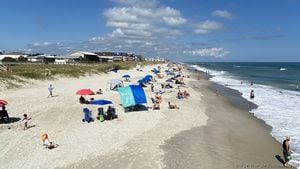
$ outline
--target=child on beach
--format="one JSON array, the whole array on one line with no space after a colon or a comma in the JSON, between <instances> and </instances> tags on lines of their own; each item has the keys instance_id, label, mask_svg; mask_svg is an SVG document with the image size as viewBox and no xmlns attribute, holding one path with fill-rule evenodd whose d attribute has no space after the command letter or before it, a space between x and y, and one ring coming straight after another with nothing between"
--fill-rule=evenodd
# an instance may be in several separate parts
<instances>
[{"instance_id":1,"label":"child on beach","mask_svg":"<svg viewBox=\"0 0 300 169\"><path fill-rule=\"evenodd\" d=\"M176 105L172 105L169 101L168 103L169 109L178 109L180 108Z\"/></svg>"},{"instance_id":2,"label":"child on beach","mask_svg":"<svg viewBox=\"0 0 300 169\"><path fill-rule=\"evenodd\" d=\"M53 89L54 89L51 83L48 88L49 93L48 98L51 97L53 97Z\"/></svg>"},{"instance_id":3,"label":"child on beach","mask_svg":"<svg viewBox=\"0 0 300 169\"><path fill-rule=\"evenodd\" d=\"M50 142L48 136L48 134L44 133L42 136L43 146L44 144L45 148L52 149L57 147L58 145L53 142Z\"/></svg>"},{"instance_id":4,"label":"child on beach","mask_svg":"<svg viewBox=\"0 0 300 169\"><path fill-rule=\"evenodd\" d=\"M28 129L28 121L32 119L30 118L28 118L27 114L24 114L23 116L23 120L22 120L24 123L24 130Z\"/></svg>"}]
</instances>

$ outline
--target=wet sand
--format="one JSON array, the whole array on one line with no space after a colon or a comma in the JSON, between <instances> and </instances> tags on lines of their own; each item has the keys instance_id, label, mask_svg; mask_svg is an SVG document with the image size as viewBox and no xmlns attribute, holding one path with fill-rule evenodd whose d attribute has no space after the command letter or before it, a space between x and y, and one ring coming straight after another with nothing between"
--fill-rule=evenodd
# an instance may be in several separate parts
<instances>
[{"instance_id":1,"label":"wet sand","mask_svg":"<svg viewBox=\"0 0 300 169\"><path fill-rule=\"evenodd\" d=\"M247 111L248 110L255 107L255 105L250 105L242 100L238 100L238 93L233 93L236 91L229 91L229 89L221 89L221 93L227 95L232 95L230 99L221 95L216 95L215 88L212 83L197 74L195 78L202 79L192 84L193 88L198 91L201 91L206 109L205 113L209 118L206 126L197 127L187 131L181 132L171 139L167 141L165 145L161 146L165 150L164 162L167 169L171 168L204 169L231 169L235 168L239 169L248 168L285 168L277 158L282 155L282 151L281 146L270 134L271 127L267 125Z\"/></svg>"}]
</instances>

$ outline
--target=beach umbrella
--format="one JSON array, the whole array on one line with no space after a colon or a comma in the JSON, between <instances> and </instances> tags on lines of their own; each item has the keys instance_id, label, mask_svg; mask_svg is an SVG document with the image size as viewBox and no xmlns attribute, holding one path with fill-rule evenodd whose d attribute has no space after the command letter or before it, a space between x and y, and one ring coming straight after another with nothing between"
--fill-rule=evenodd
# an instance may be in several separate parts
<instances>
[{"instance_id":1,"label":"beach umbrella","mask_svg":"<svg viewBox=\"0 0 300 169\"><path fill-rule=\"evenodd\" d=\"M166 82L174 82L170 79L167 79Z\"/></svg>"},{"instance_id":2,"label":"beach umbrella","mask_svg":"<svg viewBox=\"0 0 300 169\"><path fill-rule=\"evenodd\" d=\"M121 77L123 78L130 78L130 75L126 74Z\"/></svg>"},{"instance_id":3,"label":"beach umbrella","mask_svg":"<svg viewBox=\"0 0 300 169\"><path fill-rule=\"evenodd\" d=\"M2 99L0 99L0 105L1 107L8 104L8 102Z\"/></svg>"},{"instance_id":4,"label":"beach umbrella","mask_svg":"<svg viewBox=\"0 0 300 169\"><path fill-rule=\"evenodd\" d=\"M158 70L154 70L154 74L157 74L161 72Z\"/></svg>"},{"instance_id":5,"label":"beach umbrella","mask_svg":"<svg viewBox=\"0 0 300 169\"><path fill-rule=\"evenodd\" d=\"M100 100L94 100L90 101L90 104L95 105L102 105L113 104L112 101L106 100L102 100L104 99Z\"/></svg>"},{"instance_id":6,"label":"beach umbrella","mask_svg":"<svg viewBox=\"0 0 300 169\"><path fill-rule=\"evenodd\" d=\"M75 93L78 95L94 95L95 94L92 90L88 89L82 89L78 91Z\"/></svg>"}]
</instances>

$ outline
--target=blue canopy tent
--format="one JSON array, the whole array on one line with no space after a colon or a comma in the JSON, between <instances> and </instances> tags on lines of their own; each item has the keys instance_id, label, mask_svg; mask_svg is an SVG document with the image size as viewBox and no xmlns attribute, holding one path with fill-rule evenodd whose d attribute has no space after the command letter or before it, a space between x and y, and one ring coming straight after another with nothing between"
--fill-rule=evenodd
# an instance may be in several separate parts
<instances>
[{"instance_id":1,"label":"blue canopy tent","mask_svg":"<svg viewBox=\"0 0 300 169\"><path fill-rule=\"evenodd\" d=\"M130 86L122 87L118 88L118 91L121 99L121 103L124 108L126 108L132 106L139 105L147 103L146 96L144 91L142 87L138 85L128 85Z\"/></svg>"},{"instance_id":2,"label":"blue canopy tent","mask_svg":"<svg viewBox=\"0 0 300 169\"><path fill-rule=\"evenodd\" d=\"M138 80L139 85L140 84L144 84L150 82L152 80L152 76L150 75L145 76L143 79Z\"/></svg>"},{"instance_id":3,"label":"blue canopy tent","mask_svg":"<svg viewBox=\"0 0 300 169\"><path fill-rule=\"evenodd\" d=\"M144 77L143 80L147 82L151 81L153 79L151 77L147 76L148 77Z\"/></svg>"},{"instance_id":4,"label":"blue canopy tent","mask_svg":"<svg viewBox=\"0 0 300 169\"><path fill-rule=\"evenodd\" d=\"M150 77L152 80L153 76L151 75L147 75L144 77Z\"/></svg>"}]
</instances>

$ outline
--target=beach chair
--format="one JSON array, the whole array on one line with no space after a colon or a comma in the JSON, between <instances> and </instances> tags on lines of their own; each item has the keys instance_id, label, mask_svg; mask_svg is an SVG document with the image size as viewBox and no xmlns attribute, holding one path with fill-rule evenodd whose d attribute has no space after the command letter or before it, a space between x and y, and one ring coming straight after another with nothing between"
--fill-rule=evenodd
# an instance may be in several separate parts
<instances>
[{"instance_id":1,"label":"beach chair","mask_svg":"<svg viewBox=\"0 0 300 169\"><path fill-rule=\"evenodd\" d=\"M83 121L90 123L93 119L92 118L92 114L91 110L87 109L89 108L85 108L83 109L84 117Z\"/></svg>"},{"instance_id":2,"label":"beach chair","mask_svg":"<svg viewBox=\"0 0 300 169\"><path fill-rule=\"evenodd\" d=\"M104 111L103 107L99 107L98 110L98 115L104 115Z\"/></svg>"},{"instance_id":3,"label":"beach chair","mask_svg":"<svg viewBox=\"0 0 300 169\"><path fill-rule=\"evenodd\" d=\"M153 98L151 98L152 103L154 104L155 103L155 99Z\"/></svg>"},{"instance_id":4,"label":"beach chair","mask_svg":"<svg viewBox=\"0 0 300 169\"><path fill-rule=\"evenodd\" d=\"M98 109L98 113L97 120L99 120L101 122L105 121L104 115L104 111L103 107L99 107Z\"/></svg>"}]
</instances>

